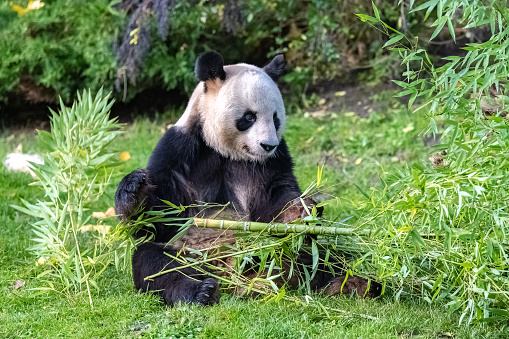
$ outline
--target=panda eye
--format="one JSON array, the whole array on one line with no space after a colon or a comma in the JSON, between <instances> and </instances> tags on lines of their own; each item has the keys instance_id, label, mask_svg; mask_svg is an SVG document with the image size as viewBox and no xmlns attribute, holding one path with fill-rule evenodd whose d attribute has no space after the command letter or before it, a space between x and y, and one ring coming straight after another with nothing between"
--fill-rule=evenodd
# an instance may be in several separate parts
<instances>
[{"instance_id":1,"label":"panda eye","mask_svg":"<svg viewBox=\"0 0 509 339\"><path fill-rule=\"evenodd\" d=\"M249 122L253 122L257 119L256 118L253 114L249 113L247 113L244 117L245 120Z\"/></svg>"},{"instance_id":2,"label":"panda eye","mask_svg":"<svg viewBox=\"0 0 509 339\"><path fill-rule=\"evenodd\" d=\"M273 119L276 130L278 130L280 126L280 121L278 117L277 118L277 113L276 111L273 115Z\"/></svg>"},{"instance_id":3,"label":"panda eye","mask_svg":"<svg viewBox=\"0 0 509 339\"><path fill-rule=\"evenodd\" d=\"M236 124L237 129L240 131L245 131L248 129L255 123L256 119L256 115L254 112L247 110L241 118L237 119Z\"/></svg>"}]
</instances>

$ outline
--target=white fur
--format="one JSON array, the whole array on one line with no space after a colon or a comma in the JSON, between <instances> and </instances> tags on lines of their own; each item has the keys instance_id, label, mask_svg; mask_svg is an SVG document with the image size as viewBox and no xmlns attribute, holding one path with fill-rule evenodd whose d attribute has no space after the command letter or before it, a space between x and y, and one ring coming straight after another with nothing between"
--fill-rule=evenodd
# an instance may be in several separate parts
<instances>
[{"instance_id":1,"label":"white fur","mask_svg":"<svg viewBox=\"0 0 509 339\"><path fill-rule=\"evenodd\" d=\"M203 82L200 82L197 86L193 93L183 114L175 124L174 126L179 127L185 127L187 124L190 116L195 113L195 109L197 101L199 98L200 94L202 94L204 90Z\"/></svg>"},{"instance_id":2,"label":"white fur","mask_svg":"<svg viewBox=\"0 0 509 339\"><path fill-rule=\"evenodd\" d=\"M191 117L198 117L202 124L204 139L209 146L221 154L234 160L244 160L262 162L274 155L277 148L268 153L261 147L261 143L272 145L277 145L283 136L286 120L284 103L280 92L276 84L262 69L252 65L244 64L237 64L223 67L226 73L226 81L221 81L217 79L199 83L192 95L185 111L174 127L186 130L192 121ZM257 117L256 123L247 130L242 132L236 128L236 120L244 115L247 110L255 112ZM275 111L281 124L277 132L275 128L273 118Z\"/></svg>"}]
</instances>

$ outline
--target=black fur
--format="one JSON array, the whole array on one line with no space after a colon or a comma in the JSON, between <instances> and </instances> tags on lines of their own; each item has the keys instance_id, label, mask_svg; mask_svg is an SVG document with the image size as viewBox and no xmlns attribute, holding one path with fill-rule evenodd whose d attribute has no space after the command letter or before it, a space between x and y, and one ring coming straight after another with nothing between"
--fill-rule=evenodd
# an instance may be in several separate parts
<instances>
[{"instance_id":1,"label":"black fur","mask_svg":"<svg viewBox=\"0 0 509 339\"><path fill-rule=\"evenodd\" d=\"M264 71L271 77L274 82L278 81L280 76L282 75L285 63L284 62L284 58L282 54L275 56L274 58L269 64L264 67L263 68Z\"/></svg>"},{"instance_id":2,"label":"black fur","mask_svg":"<svg viewBox=\"0 0 509 339\"><path fill-rule=\"evenodd\" d=\"M193 134L182 131L178 128L172 128L161 139L150 157L146 171L151 182L154 186L152 193L147 199L147 207L155 207L164 205L159 199L167 200L185 206L201 201L212 203L225 204L230 202L237 206L240 204L233 190L232 184L241 183L247 187L259 187L252 199L249 211L248 219L254 221L269 222L280 212L287 202L300 196L301 192L293 172L293 164L286 144L283 138L274 157L270 158L263 164L244 161L233 161L221 155L209 147L202 138L199 127ZM177 231L169 226L157 230L155 242L167 242ZM189 214L196 212L192 209Z\"/></svg>"},{"instance_id":3,"label":"black fur","mask_svg":"<svg viewBox=\"0 0 509 339\"><path fill-rule=\"evenodd\" d=\"M243 183L252 195L248 210L247 220L269 222L275 219L288 202L300 196L301 192L293 172L293 164L285 140L281 140L276 155L262 164L244 161L233 161L224 157L205 144L198 121L196 126L185 132L178 127L173 127L162 137L151 156L146 170L136 170L125 177L117 189L115 206L118 211L123 211L123 217L127 217L134 213L135 202L143 201L146 209L159 209L165 206L161 199L185 206L201 201L223 204L230 202L238 206L237 198L234 193L232 185ZM164 245L178 232L178 227L156 224L154 229L140 231L136 236L140 237L148 232L155 233L153 242L144 243L135 250L132 261L135 288L158 293L169 306L179 302L212 305L219 301L218 281L192 268L180 269L146 281L145 277L158 273L162 270L179 267L179 263L173 261L167 254L176 256L179 249ZM333 278L340 272L331 273L326 267L321 267L311 283L312 289L324 289L327 285L330 293L338 293L342 277ZM300 265L311 263L312 257L304 253L299 258ZM198 211L189 207L182 216L194 216ZM298 287L294 282L289 281L290 287Z\"/></svg>"},{"instance_id":4,"label":"black fur","mask_svg":"<svg viewBox=\"0 0 509 339\"><path fill-rule=\"evenodd\" d=\"M178 302L187 303L195 303L205 305L211 305L217 303L219 299L218 283L216 279L205 276L200 272L192 268L179 269L179 272L171 272L149 280L145 280L145 277L173 267L180 266L180 264L174 263L164 252L176 256L178 251L168 248L163 244L157 243L144 243L137 248L132 260L133 270L133 278L136 289L140 290L151 290L158 294L164 299L167 304L172 305Z\"/></svg>"},{"instance_id":5,"label":"black fur","mask_svg":"<svg viewBox=\"0 0 509 339\"><path fill-rule=\"evenodd\" d=\"M274 113L273 118L276 131L279 130L280 124L280 120L277 116L277 113Z\"/></svg>"},{"instance_id":6,"label":"black fur","mask_svg":"<svg viewBox=\"0 0 509 339\"><path fill-rule=\"evenodd\" d=\"M246 111L242 117L236 120L236 126L239 131L245 131L251 127L256 121L256 115L254 112L250 111Z\"/></svg>"},{"instance_id":7,"label":"black fur","mask_svg":"<svg viewBox=\"0 0 509 339\"><path fill-rule=\"evenodd\" d=\"M147 173L145 169L137 169L123 178L119 185L122 189L116 191L115 200L116 203L115 210L117 214L122 215L126 218L131 217L137 208L150 193L152 186L150 182L147 178Z\"/></svg>"},{"instance_id":8,"label":"black fur","mask_svg":"<svg viewBox=\"0 0 509 339\"><path fill-rule=\"evenodd\" d=\"M198 58L196 62L195 69L195 74L196 78L200 81L206 81L210 80L219 79L223 82L226 78L226 74L224 70L224 62L222 56L216 52L212 51L201 54Z\"/></svg>"}]
</instances>

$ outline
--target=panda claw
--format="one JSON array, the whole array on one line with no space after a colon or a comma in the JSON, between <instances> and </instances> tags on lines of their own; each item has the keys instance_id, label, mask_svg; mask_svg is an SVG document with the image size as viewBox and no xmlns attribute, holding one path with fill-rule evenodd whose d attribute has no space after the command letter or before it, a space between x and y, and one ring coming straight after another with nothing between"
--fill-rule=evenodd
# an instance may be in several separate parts
<instances>
[{"instance_id":1,"label":"panda claw","mask_svg":"<svg viewBox=\"0 0 509 339\"><path fill-rule=\"evenodd\" d=\"M140 188L142 186L146 179L146 174L143 174L142 178L141 179L138 183L138 188Z\"/></svg>"},{"instance_id":2,"label":"panda claw","mask_svg":"<svg viewBox=\"0 0 509 339\"><path fill-rule=\"evenodd\" d=\"M205 278L198 287L193 300L192 303L208 306L213 305L219 302L219 288L217 279L211 278Z\"/></svg>"},{"instance_id":3,"label":"panda claw","mask_svg":"<svg viewBox=\"0 0 509 339\"><path fill-rule=\"evenodd\" d=\"M143 193L144 187L148 185L147 181L148 181L147 175L145 169L137 169L124 177L121 181L117 189L115 196L115 202L116 210L121 217L122 218L126 218L136 209L145 197L145 193Z\"/></svg>"}]
</instances>

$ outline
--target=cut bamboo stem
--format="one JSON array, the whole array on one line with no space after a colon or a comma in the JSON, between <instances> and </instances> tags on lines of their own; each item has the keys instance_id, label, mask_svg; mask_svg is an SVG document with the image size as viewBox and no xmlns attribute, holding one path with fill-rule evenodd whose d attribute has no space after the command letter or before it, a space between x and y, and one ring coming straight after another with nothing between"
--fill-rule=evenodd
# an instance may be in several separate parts
<instances>
[{"instance_id":1,"label":"cut bamboo stem","mask_svg":"<svg viewBox=\"0 0 509 339\"><path fill-rule=\"evenodd\" d=\"M271 234L280 234L297 233L319 235L333 235L350 236L354 235L371 236L372 230L368 229L360 229L325 226L301 224L283 223L267 223L243 221L235 221L210 219L194 218L195 225L199 227L208 228L230 230L237 230L249 232L259 232Z\"/></svg>"},{"instance_id":2,"label":"cut bamboo stem","mask_svg":"<svg viewBox=\"0 0 509 339\"><path fill-rule=\"evenodd\" d=\"M194 218L195 225L198 227L215 229L234 230L238 230L248 232L255 232L280 235L294 233L333 236L370 236L375 230L369 229L342 228L342 227L301 224L283 223L268 223L244 221L237 221L210 219ZM455 229L450 235L454 237L465 236L477 236L479 233L471 233L466 230ZM419 233L423 238L441 237L447 235L438 233Z\"/></svg>"}]
</instances>

